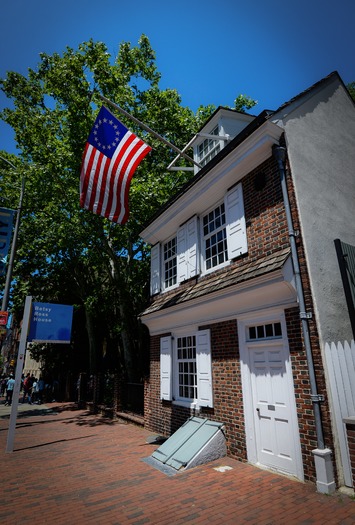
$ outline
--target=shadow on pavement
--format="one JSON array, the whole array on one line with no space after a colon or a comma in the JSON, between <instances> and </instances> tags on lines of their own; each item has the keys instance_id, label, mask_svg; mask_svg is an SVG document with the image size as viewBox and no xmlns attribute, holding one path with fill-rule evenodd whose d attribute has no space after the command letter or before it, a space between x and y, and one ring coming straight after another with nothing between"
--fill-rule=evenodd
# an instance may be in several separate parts
<instances>
[{"instance_id":1,"label":"shadow on pavement","mask_svg":"<svg viewBox=\"0 0 355 525\"><path fill-rule=\"evenodd\" d=\"M42 409L38 406L17 412L17 427L27 427L45 424L48 423L61 421L64 424L74 424L80 426L96 427L102 425L111 426L119 424L126 424L125 422L106 416L99 414L94 414L89 411L84 411L74 403L68 403L66 404L57 405L50 407L44 404ZM6 414L0 415L0 421L10 420L10 414ZM63 416L49 419L48 416ZM23 421L30 418L37 418L30 421ZM8 429L0 429L0 432L6 430Z\"/></svg>"},{"instance_id":2,"label":"shadow on pavement","mask_svg":"<svg viewBox=\"0 0 355 525\"><path fill-rule=\"evenodd\" d=\"M17 419L20 419L28 417L32 417L49 415L59 413L54 409L42 408L44 409L31 409L22 411L17 413ZM10 414L7 414L0 416L1 421L2 420L6 420L10 419Z\"/></svg>"},{"instance_id":3,"label":"shadow on pavement","mask_svg":"<svg viewBox=\"0 0 355 525\"><path fill-rule=\"evenodd\" d=\"M77 437L73 438L63 439L52 441L31 446L19 448L15 448L13 452L18 452L31 449L34 449L51 445L53 444L79 440L84 439L90 438L96 435L94 434L89 434L91 435Z\"/></svg>"}]
</instances>

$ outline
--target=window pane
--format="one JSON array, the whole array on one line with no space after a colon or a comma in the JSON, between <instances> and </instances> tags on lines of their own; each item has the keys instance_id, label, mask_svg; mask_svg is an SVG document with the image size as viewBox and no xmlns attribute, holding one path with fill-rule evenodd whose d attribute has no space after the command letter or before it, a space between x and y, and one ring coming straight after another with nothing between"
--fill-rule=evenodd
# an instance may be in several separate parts
<instances>
[{"instance_id":1,"label":"window pane","mask_svg":"<svg viewBox=\"0 0 355 525\"><path fill-rule=\"evenodd\" d=\"M278 338L282 337L281 322L277 322L275 323L269 323L265 325L252 326L248 327L249 340L261 339L272 338Z\"/></svg>"},{"instance_id":2,"label":"window pane","mask_svg":"<svg viewBox=\"0 0 355 525\"><path fill-rule=\"evenodd\" d=\"M198 145L197 149L199 161L202 166L206 165L220 150L220 143L218 139L215 140L211 138L206 138L202 143ZM209 134L219 136L219 129L217 125Z\"/></svg>"},{"instance_id":3,"label":"window pane","mask_svg":"<svg viewBox=\"0 0 355 525\"><path fill-rule=\"evenodd\" d=\"M178 377L178 385L179 397L190 400L195 400L197 397L197 385L196 362L196 340L195 336L188 336L184 337L177 338L177 346L178 368L179 372Z\"/></svg>"},{"instance_id":4,"label":"window pane","mask_svg":"<svg viewBox=\"0 0 355 525\"><path fill-rule=\"evenodd\" d=\"M165 288L171 287L177 283L177 258L176 254L177 250L177 241L175 236L174 238L164 244L164 284Z\"/></svg>"},{"instance_id":5,"label":"window pane","mask_svg":"<svg viewBox=\"0 0 355 525\"><path fill-rule=\"evenodd\" d=\"M265 325L265 331L266 337L272 337L273 335L273 326L272 324L269 324Z\"/></svg>"},{"instance_id":6,"label":"window pane","mask_svg":"<svg viewBox=\"0 0 355 525\"><path fill-rule=\"evenodd\" d=\"M209 269L224 263L227 259L227 247L225 221L225 211L224 204L222 204L210 212L203 218L204 230L205 261L206 269Z\"/></svg>"},{"instance_id":7,"label":"window pane","mask_svg":"<svg viewBox=\"0 0 355 525\"><path fill-rule=\"evenodd\" d=\"M281 324L282 323L274 323L274 335L276 336L280 336L282 335Z\"/></svg>"},{"instance_id":8,"label":"window pane","mask_svg":"<svg viewBox=\"0 0 355 525\"><path fill-rule=\"evenodd\" d=\"M257 326L257 337L259 338L263 338L264 336L264 326Z\"/></svg>"}]
</instances>

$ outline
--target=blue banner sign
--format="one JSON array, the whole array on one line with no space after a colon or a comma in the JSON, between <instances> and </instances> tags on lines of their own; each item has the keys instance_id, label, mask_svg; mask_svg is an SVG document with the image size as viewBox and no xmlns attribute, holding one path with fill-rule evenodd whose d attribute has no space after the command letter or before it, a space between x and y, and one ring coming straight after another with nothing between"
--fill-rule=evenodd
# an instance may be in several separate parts
<instances>
[{"instance_id":1,"label":"blue banner sign","mask_svg":"<svg viewBox=\"0 0 355 525\"><path fill-rule=\"evenodd\" d=\"M73 312L73 306L45 303L39 303L33 302L32 305L29 334L27 340L29 342L70 343Z\"/></svg>"},{"instance_id":2,"label":"blue banner sign","mask_svg":"<svg viewBox=\"0 0 355 525\"><path fill-rule=\"evenodd\" d=\"M6 258L8 254L10 246L12 234L13 226L13 218L15 211L10 209L0 208L0 275L3 275L5 272L6 262Z\"/></svg>"}]
</instances>

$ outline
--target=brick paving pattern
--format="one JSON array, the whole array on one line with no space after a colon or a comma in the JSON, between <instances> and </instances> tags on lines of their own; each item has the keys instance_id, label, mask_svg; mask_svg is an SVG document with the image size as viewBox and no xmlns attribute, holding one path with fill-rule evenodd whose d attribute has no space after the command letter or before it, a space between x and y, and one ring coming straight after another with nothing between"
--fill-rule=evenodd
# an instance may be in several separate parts
<instances>
[{"instance_id":1,"label":"brick paving pattern","mask_svg":"<svg viewBox=\"0 0 355 525\"><path fill-rule=\"evenodd\" d=\"M9 417L2 405L0 411L0 438L2 483L0 511L0 522L7 525L23 523L77 525L144 525L214 524L225 525L293 525L355 525L355 499L340 493L330 496L318 494L313 484L305 484L226 458L169 477L143 461L158 447L146 441L152 434L141 427L91 414L85 410L76 410L75 405L54 403L28 412L22 406L17 421L14 449L12 453L5 453ZM221 472L215 468L221 466L231 467Z\"/></svg>"}]
</instances>

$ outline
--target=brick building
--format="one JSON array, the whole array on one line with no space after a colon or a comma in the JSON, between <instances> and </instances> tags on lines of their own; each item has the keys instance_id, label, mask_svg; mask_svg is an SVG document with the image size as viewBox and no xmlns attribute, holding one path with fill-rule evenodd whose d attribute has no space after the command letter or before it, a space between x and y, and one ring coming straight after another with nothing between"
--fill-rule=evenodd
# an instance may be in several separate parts
<instances>
[{"instance_id":1,"label":"brick building","mask_svg":"<svg viewBox=\"0 0 355 525\"><path fill-rule=\"evenodd\" d=\"M224 423L228 454L237 459L316 483L320 492L332 492L337 485L345 484L343 459L337 447L338 439L324 353L325 344L352 338L351 326L334 246L334 238L355 245L355 229L349 218L354 209L355 123L354 105L338 73L333 73L275 111L264 111L256 117L219 107L192 141L195 162L199 165L192 180L146 225L140 236L151 245L151 302L140 318L150 330L150 375L145 384L145 426L168 437L193 414Z\"/></svg>"}]
</instances>

